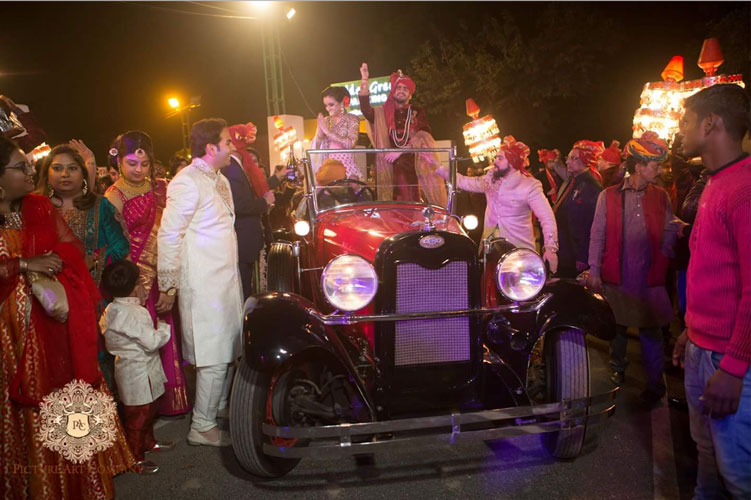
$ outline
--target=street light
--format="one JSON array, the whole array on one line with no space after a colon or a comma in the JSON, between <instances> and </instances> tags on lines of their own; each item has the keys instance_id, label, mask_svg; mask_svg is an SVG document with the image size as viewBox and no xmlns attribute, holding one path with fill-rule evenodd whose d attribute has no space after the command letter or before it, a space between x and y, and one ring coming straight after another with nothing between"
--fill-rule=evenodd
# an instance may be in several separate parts
<instances>
[{"instance_id":1,"label":"street light","mask_svg":"<svg viewBox=\"0 0 751 500\"><path fill-rule=\"evenodd\" d=\"M191 156L188 147L188 140L190 132L190 125L189 113L191 109L196 108L200 106L200 96L192 96L188 105L181 105L180 100L174 96L167 99L168 104L174 111L167 116L167 118L180 114L181 122L181 131L183 146L183 153L187 156Z\"/></svg>"}]
</instances>

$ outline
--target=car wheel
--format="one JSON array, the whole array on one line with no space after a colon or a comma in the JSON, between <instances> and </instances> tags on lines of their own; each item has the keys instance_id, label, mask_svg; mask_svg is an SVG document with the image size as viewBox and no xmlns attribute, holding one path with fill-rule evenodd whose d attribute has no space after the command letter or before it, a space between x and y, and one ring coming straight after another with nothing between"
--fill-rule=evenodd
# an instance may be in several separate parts
<instances>
[{"instance_id":1,"label":"car wheel","mask_svg":"<svg viewBox=\"0 0 751 500\"><path fill-rule=\"evenodd\" d=\"M564 399L575 399L589 397L589 363L584 332L577 329L563 329L547 334L545 340L545 364L546 370L547 400L551 402L560 401ZM543 441L549 452L555 457L563 459L572 459L580 454L585 437L586 424L581 424L564 430L543 434Z\"/></svg>"},{"instance_id":2,"label":"car wheel","mask_svg":"<svg viewBox=\"0 0 751 500\"><path fill-rule=\"evenodd\" d=\"M286 292L295 292L295 278L294 274L297 267L295 258L292 254L292 250L288 244L277 242L271 244L267 259L267 287L268 291Z\"/></svg>"},{"instance_id":3,"label":"car wheel","mask_svg":"<svg viewBox=\"0 0 751 500\"><path fill-rule=\"evenodd\" d=\"M270 403L268 390L272 388L272 377L270 373L260 372L251 368L248 363L241 361L232 389L230 409L230 428L233 450L242 467L253 475L262 478L274 478L282 476L290 471L299 463L300 459L287 459L267 456L263 452L263 443L272 443L269 438L263 435L261 427L263 422L267 420L268 411Z\"/></svg>"}]
</instances>

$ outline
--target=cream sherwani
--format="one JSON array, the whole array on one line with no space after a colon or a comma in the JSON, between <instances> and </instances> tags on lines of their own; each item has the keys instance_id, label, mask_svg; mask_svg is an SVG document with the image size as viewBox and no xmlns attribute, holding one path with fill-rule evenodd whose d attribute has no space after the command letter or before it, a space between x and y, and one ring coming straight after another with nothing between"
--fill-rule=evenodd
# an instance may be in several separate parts
<instances>
[{"instance_id":1,"label":"cream sherwani","mask_svg":"<svg viewBox=\"0 0 751 500\"><path fill-rule=\"evenodd\" d=\"M159 288L164 291L172 287L177 287L182 331L183 357L197 367L230 363L241 356L242 290L239 276L237 242L234 227L234 208L228 180L200 158L195 158L191 164L180 171L168 185L166 207L163 213L158 238L158 264Z\"/></svg>"}]
</instances>

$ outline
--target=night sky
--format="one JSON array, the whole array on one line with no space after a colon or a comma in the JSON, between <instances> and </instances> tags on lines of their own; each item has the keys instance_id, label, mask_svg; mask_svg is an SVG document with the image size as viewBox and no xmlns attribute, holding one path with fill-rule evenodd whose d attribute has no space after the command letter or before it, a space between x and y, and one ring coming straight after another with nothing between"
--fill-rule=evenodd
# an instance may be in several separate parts
<instances>
[{"instance_id":1,"label":"night sky","mask_svg":"<svg viewBox=\"0 0 751 500\"><path fill-rule=\"evenodd\" d=\"M260 126L258 147L266 157L264 140L266 107L259 23L267 21L208 16L257 15L243 2L219 2L21 3L0 3L0 93L32 107L45 129L52 145L74 138L84 139L103 165L109 143L117 134L130 129L142 129L153 137L157 158L166 161L181 145L179 118L168 118L167 97L201 95L203 105L191 115L193 120L217 115L231 123L252 121ZM542 3L461 2L284 2L276 6L284 58L284 76L287 113L312 118L323 109L318 93L330 83L358 79L360 62L369 61L371 77L386 75L399 68L407 70L417 44L438 31L451 36L461 18L470 23L505 10L517 20L522 31L533 29L535 16L546 5ZM629 38L625 48L604 64L598 91L572 102L555 118L553 147L567 148L575 139L624 140L630 137L633 116L644 82L661 80L659 74L673 55L684 55L687 80L703 76L696 63L708 22L740 8L750 12L748 3L719 2L621 3L564 3L571 8L591 9L622 24ZM436 138L461 140L461 120L429 114ZM524 126L503 121L503 110L482 109L498 118L503 136ZM482 95L456 95L458 104L473 96L482 107ZM298 11L290 23L282 14L291 6ZM536 139L517 135L518 139L537 146ZM609 40L591 40L591 44L608 44ZM740 68L748 68L749 61L741 61Z\"/></svg>"}]
</instances>

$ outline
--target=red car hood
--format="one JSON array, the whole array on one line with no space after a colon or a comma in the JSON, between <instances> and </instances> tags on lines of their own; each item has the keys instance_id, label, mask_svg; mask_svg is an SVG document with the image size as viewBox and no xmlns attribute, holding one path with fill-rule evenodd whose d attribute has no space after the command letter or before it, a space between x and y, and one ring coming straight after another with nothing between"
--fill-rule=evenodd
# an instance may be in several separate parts
<instances>
[{"instance_id":1,"label":"red car hood","mask_svg":"<svg viewBox=\"0 0 751 500\"><path fill-rule=\"evenodd\" d=\"M383 240L397 234L420 230L425 221L422 212L424 205L398 204L385 205L380 203L376 205L361 205L334 210L322 214L317 222L315 238L319 252L317 256L319 265L325 265L331 258L344 254L356 254L373 262L379 246ZM444 220L447 211L437 208L433 220L437 229L463 234L466 234L459 223L455 218L448 218L448 224Z\"/></svg>"}]
</instances>

